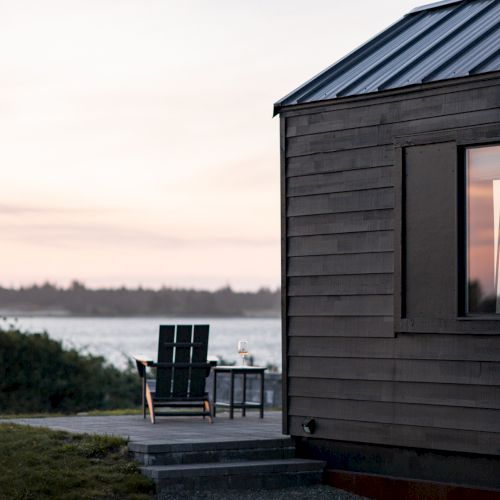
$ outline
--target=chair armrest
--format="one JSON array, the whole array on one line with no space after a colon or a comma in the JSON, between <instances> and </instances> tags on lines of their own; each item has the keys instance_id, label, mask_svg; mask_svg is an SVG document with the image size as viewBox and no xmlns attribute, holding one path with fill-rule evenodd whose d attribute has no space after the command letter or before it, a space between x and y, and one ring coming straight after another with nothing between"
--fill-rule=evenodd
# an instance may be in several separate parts
<instances>
[{"instance_id":1,"label":"chair armrest","mask_svg":"<svg viewBox=\"0 0 500 500\"><path fill-rule=\"evenodd\" d=\"M218 362L217 360L208 360L208 366L206 372L206 377L208 377L213 368L217 366Z\"/></svg>"},{"instance_id":2,"label":"chair armrest","mask_svg":"<svg viewBox=\"0 0 500 500\"><path fill-rule=\"evenodd\" d=\"M133 357L136 362L136 363L140 363L144 365L145 366L149 366L153 364L154 362L151 358L144 355L135 355L131 356Z\"/></svg>"},{"instance_id":3,"label":"chair armrest","mask_svg":"<svg viewBox=\"0 0 500 500\"><path fill-rule=\"evenodd\" d=\"M143 355L133 355L139 375L141 378L145 377L146 369L147 366L153 366L155 362L148 357Z\"/></svg>"}]
</instances>

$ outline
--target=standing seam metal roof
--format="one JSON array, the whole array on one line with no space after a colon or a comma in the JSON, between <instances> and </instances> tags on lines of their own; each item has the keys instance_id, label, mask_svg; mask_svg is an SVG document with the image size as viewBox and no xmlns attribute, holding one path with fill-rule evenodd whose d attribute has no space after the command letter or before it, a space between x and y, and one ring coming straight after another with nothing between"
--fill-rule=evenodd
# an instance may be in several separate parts
<instances>
[{"instance_id":1,"label":"standing seam metal roof","mask_svg":"<svg viewBox=\"0 0 500 500\"><path fill-rule=\"evenodd\" d=\"M417 8L381 33L276 103L275 114L284 106L314 102L381 91L419 84L485 73L500 70L500 0L446 0Z\"/></svg>"}]
</instances>

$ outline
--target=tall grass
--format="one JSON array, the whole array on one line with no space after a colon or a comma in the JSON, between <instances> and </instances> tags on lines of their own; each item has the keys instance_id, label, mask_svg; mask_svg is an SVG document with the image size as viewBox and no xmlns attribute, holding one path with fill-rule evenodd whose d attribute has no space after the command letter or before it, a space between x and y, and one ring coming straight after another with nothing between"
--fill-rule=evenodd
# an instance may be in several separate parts
<instances>
[{"instance_id":1,"label":"tall grass","mask_svg":"<svg viewBox=\"0 0 500 500\"><path fill-rule=\"evenodd\" d=\"M51 499L58 500L108 499L149 500L154 492L154 485L150 480L140 474L137 464L129 458L125 440L116 437L91 435L75 435L59 431L8 424L0 424L0 500L36 500Z\"/></svg>"}]
</instances>

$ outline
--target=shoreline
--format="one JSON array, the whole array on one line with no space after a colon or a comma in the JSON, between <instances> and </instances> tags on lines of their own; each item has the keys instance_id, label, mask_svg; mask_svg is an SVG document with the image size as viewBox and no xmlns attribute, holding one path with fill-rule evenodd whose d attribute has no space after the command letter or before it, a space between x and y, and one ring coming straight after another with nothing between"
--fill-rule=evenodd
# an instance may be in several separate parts
<instances>
[{"instance_id":1,"label":"shoreline","mask_svg":"<svg viewBox=\"0 0 500 500\"><path fill-rule=\"evenodd\" d=\"M27 318L39 317L50 318L61 318L65 319L76 318L80 319L91 318L109 319L118 318L126 319L145 318L205 318L228 319L280 319L282 315L271 313L267 314L263 313L259 314L228 315L206 314L188 314L184 313L176 314L146 314L110 315L88 314L74 314L63 312L41 311L26 312L26 311L0 311L0 318L8 319Z\"/></svg>"}]
</instances>

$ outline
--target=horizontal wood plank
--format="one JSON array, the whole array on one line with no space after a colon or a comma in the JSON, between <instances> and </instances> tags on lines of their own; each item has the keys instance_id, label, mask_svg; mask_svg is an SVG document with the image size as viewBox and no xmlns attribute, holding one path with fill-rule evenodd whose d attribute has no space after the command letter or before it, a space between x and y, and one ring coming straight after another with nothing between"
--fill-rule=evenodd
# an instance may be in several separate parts
<instances>
[{"instance_id":1,"label":"horizontal wood plank","mask_svg":"<svg viewBox=\"0 0 500 500\"><path fill-rule=\"evenodd\" d=\"M352 253L385 252L394 250L394 238L393 231L381 231L377 232L344 233L340 234L311 236L293 237L288 238L287 247L288 256L303 256L326 255Z\"/></svg>"},{"instance_id":2,"label":"horizontal wood plank","mask_svg":"<svg viewBox=\"0 0 500 500\"><path fill-rule=\"evenodd\" d=\"M500 97L497 84L480 88L464 90L458 92L442 94L425 97L417 96L393 102L388 106L387 102L380 102L352 108L315 111L313 110L308 114L290 117L287 121L286 136L291 137L302 135L353 128L410 121L415 120L470 112L500 107Z\"/></svg>"},{"instance_id":3,"label":"horizontal wood plank","mask_svg":"<svg viewBox=\"0 0 500 500\"><path fill-rule=\"evenodd\" d=\"M381 253L349 254L340 254L342 255L292 257L288 258L288 266L287 271L288 277L299 276L334 275L345 274L389 273L393 272L393 252L379 252Z\"/></svg>"},{"instance_id":4,"label":"horizontal wood plank","mask_svg":"<svg viewBox=\"0 0 500 500\"><path fill-rule=\"evenodd\" d=\"M394 137L423 133L438 132L444 130L473 127L479 125L493 124L500 122L500 108L491 109L458 114L441 117L442 116L393 124L372 126L301 136L287 139L287 157L302 156L321 152L347 150L349 149L394 144Z\"/></svg>"},{"instance_id":5,"label":"horizontal wood plank","mask_svg":"<svg viewBox=\"0 0 500 500\"><path fill-rule=\"evenodd\" d=\"M326 398L392 402L431 405L453 406L477 408L486 408L500 410L500 386L490 386L404 382L353 380L343 380L320 378L315 379L290 377L288 380L289 396Z\"/></svg>"},{"instance_id":6,"label":"horizontal wood plank","mask_svg":"<svg viewBox=\"0 0 500 500\"><path fill-rule=\"evenodd\" d=\"M455 407L451 412L449 408L443 406L425 405L390 402L359 401L340 399L313 398L303 396L291 398L289 409L289 414L293 416L328 418L355 421L371 422L428 427L435 427L447 429L500 433L500 421L497 410L474 408Z\"/></svg>"},{"instance_id":7,"label":"horizontal wood plank","mask_svg":"<svg viewBox=\"0 0 500 500\"><path fill-rule=\"evenodd\" d=\"M287 293L289 297L299 296L344 295L371 295L392 294L393 288L393 274L366 274L364 275L317 276L309 277L292 277L288 279Z\"/></svg>"},{"instance_id":8,"label":"horizontal wood plank","mask_svg":"<svg viewBox=\"0 0 500 500\"><path fill-rule=\"evenodd\" d=\"M329 296L307 297L289 297L288 302L288 316L354 316L387 316L391 314L393 310L393 298L389 295L361 295L357 296L352 295L348 296Z\"/></svg>"},{"instance_id":9,"label":"horizontal wood plank","mask_svg":"<svg viewBox=\"0 0 500 500\"><path fill-rule=\"evenodd\" d=\"M326 234L340 234L354 232L363 232L389 230L394 229L394 214L392 209L385 210L365 211L329 214L312 215L289 217L287 219L287 232L289 237Z\"/></svg>"},{"instance_id":10,"label":"horizontal wood plank","mask_svg":"<svg viewBox=\"0 0 500 500\"><path fill-rule=\"evenodd\" d=\"M466 335L478 333L482 333L496 336L500 336L500 325L499 321L494 319L484 320L474 320L466 317L458 321L450 321L446 319L422 318L403 319L398 322L396 326L396 331L407 333L419 333L424 334L430 331L436 334L449 334Z\"/></svg>"},{"instance_id":11,"label":"horizontal wood plank","mask_svg":"<svg viewBox=\"0 0 500 500\"><path fill-rule=\"evenodd\" d=\"M391 166L393 162L394 149L392 145L385 145L383 146L375 146L359 149L355 151L351 150L332 152L319 153L311 156L301 156L288 159L286 165L286 176L289 177L310 175L359 169L366 169L372 167Z\"/></svg>"},{"instance_id":12,"label":"horizontal wood plank","mask_svg":"<svg viewBox=\"0 0 500 500\"><path fill-rule=\"evenodd\" d=\"M394 208L394 188L382 188L372 190L348 192L298 197L289 198L287 202L287 217L295 216L321 214L328 214L344 212L354 212L372 210L378 210Z\"/></svg>"},{"instance_id":13,"label":"horizontal wood plank","mask_svg":"<svg viewBox=\"0 0 500 500\"><path fill-rule=\"evenodd\" d=\"M500 362L447 361L441 360L370 359L354 358L339 358L308 356L289 356L289 376L300 377L365 380L376 380L441 383L480 385L500 385Z\"/></svg>"},{"instance_id":14,"label":"horizontal wood plank","mask_svg":"<svg viewBox=\"0 0 500 500\"><path fill-rule=\"evenodd\" d=\"M328 337L336 336L365 337L371 338L382 337L394 337L394 326L392 316L382 317L319 317L309 316L301 317L288 317L288 334L290 338L294 336L310 336L315 337L319 336Z\"/></svg>"},{"instance_id":15,"label":"horizontal wood plank","mask_svg":"<svg viewBox=\"0 0 500 500\"><path fill-rule=\"evenodd\" d=\"M378 444L440 450L499 455L500 451L500 444L497 433L444 429L438 428L362 422L317 418L316 423L315 438ZM293 416L289 418L290 432L292 436L305 436L302 429L303 417Z\"/></svg>"},{"instance_id":16,"label":"horizontal wood plank","mask_svg":"<svg viewBox=\"0 0 500 500\"><path fill-rule=\"evenodd\" d=\"M362 190L375 188L392 187L394 182L393 177L393 166L383 167L369 168L361 170L353 170L340 172L292 177L287 180L287 197L340 192Z\"/></svg>"},{"instance_id":17,"label":"horizontal wood plank","mask_svg":"<svg viewBox=\"0 0 500 500\"><path fill-rule=\"evenodd\" d=\"M496 72L437 82L429 82L420 86L398 88L370 94L364 94L352 96L346 96L341 99L330 99L328 100L283 107L280 111L280 116L286 116L287 119L292 117L311 114L313 112L323 112L336 111L342 109L353 109L367 105L384 104L391 106L395 103L403 100L419 98L427 98L438 95L445 95L465 91L471 91L475 89L489 87L494 87L500 85L500 72Z\"/></svg>"},{"instance_id":18,"label":"horizontal wood plank","mask_svg":"<svg viewBox=\"0 0 500 500\"><path fill-rule=\"evenodd\" d=\"M403 359L470 361L500 361L500 337L477 335L464 336L427 334L423 335L412 335L406 334L393 339L374 338L370 339L343 337L326 337L296 336L290 337L288 350L290 356L312 356L339 358L370 358Z\"/></svg>"},{"instance_id":19,"label":"horizontal wood plank","mask_svg":"<svg viewBox=\"0 0 500 500\"><path fill-rule=\"evenodd\" d=\"M481 125L459 128L428 132L424 132L417 134L402 135L395 138L394 142L394 146L399 147L427 144L433 144L456 141L459 146L463 145L467 146L471 144L486 144L493 141L498 143L498 122L494 122Z\"/></svg>"}]
</instances>

